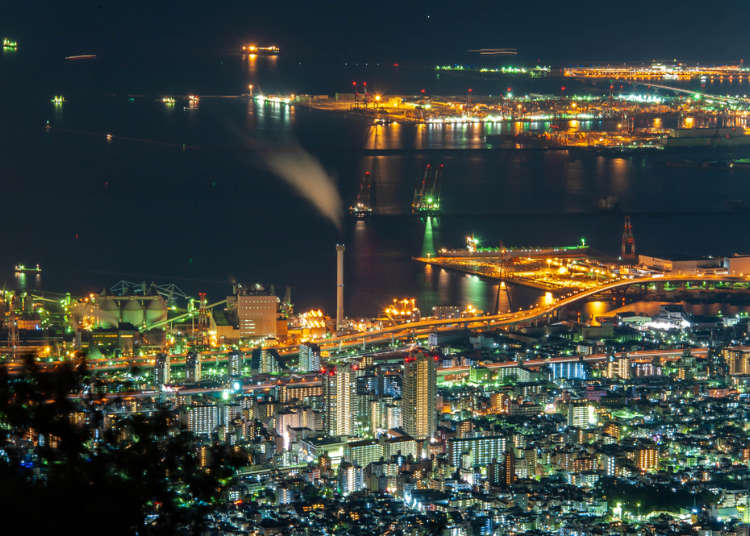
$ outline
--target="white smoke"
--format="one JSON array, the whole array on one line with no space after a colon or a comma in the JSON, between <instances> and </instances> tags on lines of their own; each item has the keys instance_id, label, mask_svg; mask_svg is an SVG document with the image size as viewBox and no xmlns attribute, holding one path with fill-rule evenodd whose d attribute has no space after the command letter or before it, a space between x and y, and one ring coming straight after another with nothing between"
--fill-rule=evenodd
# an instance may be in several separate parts
<instances>
[{"instance_id":1,"label":"white smoke","mask_svg":"<svg viewBox=\"0 0 750 536\"><path fill-rule=\"evenodd\" d=\"M334 181L326 172L318 160L301 148L297 147L279 152L269 152L264 155L265 162L270 170L283 179L314 206L320 213L334 224L340 231L342 227L342 202Z\"/></svg>"}]
</instances>

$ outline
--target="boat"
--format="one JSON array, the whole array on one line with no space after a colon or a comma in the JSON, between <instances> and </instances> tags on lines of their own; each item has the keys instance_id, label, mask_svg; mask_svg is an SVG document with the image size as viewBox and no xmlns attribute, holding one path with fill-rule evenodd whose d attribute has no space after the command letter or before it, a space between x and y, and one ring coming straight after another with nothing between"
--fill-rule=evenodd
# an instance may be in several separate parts
<instances>
[{"instance_id":1,"label":"boat","mask_svg":"<svg viewBox=\"0 0 750 536\"><path fill-rule=\"evenodd\" d=\"M618 199L615 197L610 195L610 196L600 198L597 202L597 206L600 211L605 212L617 211L620 207Z\"/></svg>"},{"instance_id":2,"label":"boat","mask_svg":"<svg viewBox=\"0 0 750 536\"><path fill-rule=\"evenodd\" d=\"M351 206L349 208L349 212L351 216L358 220L364 220L370 217L373 211L372 207L360 202L356 202Z\"/></svg>"},{"instance_id":3,"label":"boat","mask_svg":"<svg viewBox=\"0 0 750 536\"><path fill-rule=\"evenodd\" d=\"M513 134L491 134L485 136L485 141L491 148L506 149L548 149L555 148L550 138L535 134L527 133L515 135Z\"/></svg>"},{"instance_id":4,"label":"boat","mask_svg":"<svg viewBox=\"0 0 750 536\"><path fill-rule=\"evenodd\" d=\"M18 44L17 41L4 37L2 43L2 47L5 49L14 49L18 48Z\"/></svg>"},{"instance_id":5,"label":"boat","mask_svg":"<svg viewBox=\"0 0 750 536\"><path fill-rule=\"evenodd\" d=\"M73 55L63 58L67 61L72 61L91 60L96 59L96 55L94 54L82 54L78 55Z\"/></svg>"},{"instance_id":6,"label":"boat","mask_svg":"<svg viewBox=\"0 0 750 536\"><path fill-rule=\"evenodd\" d=\"M372 174L368 171L366 171L361 179L359 191L354 202L348 209L350 215L358 220L364 220L370 217L373 212L373 189L374 191Z\"/></svg>"},{"instance_id":7,"label":"boat","mask_svg":"<svg viewBox=\"0 0 750 536\"><path fill-rule=\"evenodd\" d=\"M41 274L42 270L39 264L37 264L34 266L28 266L28 267L23 264L17 264L14 268L14 272L17 274Z\"/></svg>"},{"instance_id":8,"label":"boat","mask_svg":"<svg viewBox=\"0 0 750 536\"><path fill-rule=\"evenodd\" d=\"M278 55L280 51L279 47L275 45L265 46L258 46L254 44L247 44L242 46L242 51L248 54L253 55L261 55L274 56Z\"/></svg>"},{"instance_id":9,"label":"boat","mask_svg":"<svg viewBox=\"0 0 750 536\"><path fill-rule=\"evenodd\" d=\"M411 205L411 213L415 215L426 216L436 216L440 214L440 198L439 189L440 179L445 165L442 163L436 168L432 168L431 164L426 164L424 173L421 181L419 181L415 187L413 198Z\"/></svg>"},{"instance_id":10,"label":"boat","mask_svg":"<svg viewBox=\"0 0 750 536\"><path fill-rule=\"evenodd\" d=\"M670 133L663 141L665 149L700 148L719 148L734 147L750 145L750 137L744 128L738 127L729 127L727 128L690 128L674 129Z\"/></svg>"}]
</instances>

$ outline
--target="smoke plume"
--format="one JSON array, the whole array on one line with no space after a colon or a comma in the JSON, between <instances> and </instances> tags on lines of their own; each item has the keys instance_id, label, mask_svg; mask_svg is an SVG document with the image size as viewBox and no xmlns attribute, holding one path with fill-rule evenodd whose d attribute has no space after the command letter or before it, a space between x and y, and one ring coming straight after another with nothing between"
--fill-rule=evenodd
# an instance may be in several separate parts
<instances>
[{"instance_id":1,"label":"smoke plume","mask_svg":"<svg viewBox=\"0 0 750 536\"><path fill-rule=\"evenodd\" d=\"M270 170L285 181L314 206L323 216L329 220L341 231L342 225L342 202L334 181L325 171L320 163L311 155L301 148L297 147L293 149L287 149L280 152L267 152L264 156L265 163Z\"/></svg>"}]
</instances>

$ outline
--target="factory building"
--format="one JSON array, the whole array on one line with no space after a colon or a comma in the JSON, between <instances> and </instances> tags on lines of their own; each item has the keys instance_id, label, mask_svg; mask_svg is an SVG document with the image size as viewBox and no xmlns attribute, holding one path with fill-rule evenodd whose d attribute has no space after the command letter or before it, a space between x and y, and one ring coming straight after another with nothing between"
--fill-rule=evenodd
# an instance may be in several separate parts
<instances>
[{"instance_id":1,"label":"factory building","mask_svg":"<svg viewBox=\"0 0 750 536\"><path fill-rule=\"evenodd\" d=\"M246 339L257 338L275 338L277 334L277 320L279 316L279 305L280 301L277 296L267 293L261 285L254 285L251 290L240 285L235 285L235 295L227 297L227 310L236 317L240 338Z\"/></svg>"}]
</instances>

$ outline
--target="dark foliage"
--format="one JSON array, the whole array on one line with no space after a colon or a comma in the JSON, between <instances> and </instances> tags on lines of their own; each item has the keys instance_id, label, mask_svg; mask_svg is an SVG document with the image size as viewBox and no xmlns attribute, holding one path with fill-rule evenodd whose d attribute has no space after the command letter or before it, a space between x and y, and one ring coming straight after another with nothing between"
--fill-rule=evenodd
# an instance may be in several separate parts
<instances>
[{"instance_id":1,"label":"dark foliage","mask_svg":"<svg viewBox=\"0 0 750 536\"><path fill-rule=\"evenodd\" d=\"M80 534L96 533L119 534L161 534L194 533L200 530L205 514L220 498L224 487L241 461L220 445L212 447L210 467L200 467L191 435L177 426L169 412L159 411L150 415L108 416L104 402L85 387L92 384L84 361L61 367L55 372L41 372L30 359L20 375L10 375L5 367L0 367L0 504L16 519L23 520L24 533L30 534L58 532L63 529ZM80 401L71 398L71 393L84 393Z\"/></svg>"}]
</instances>

